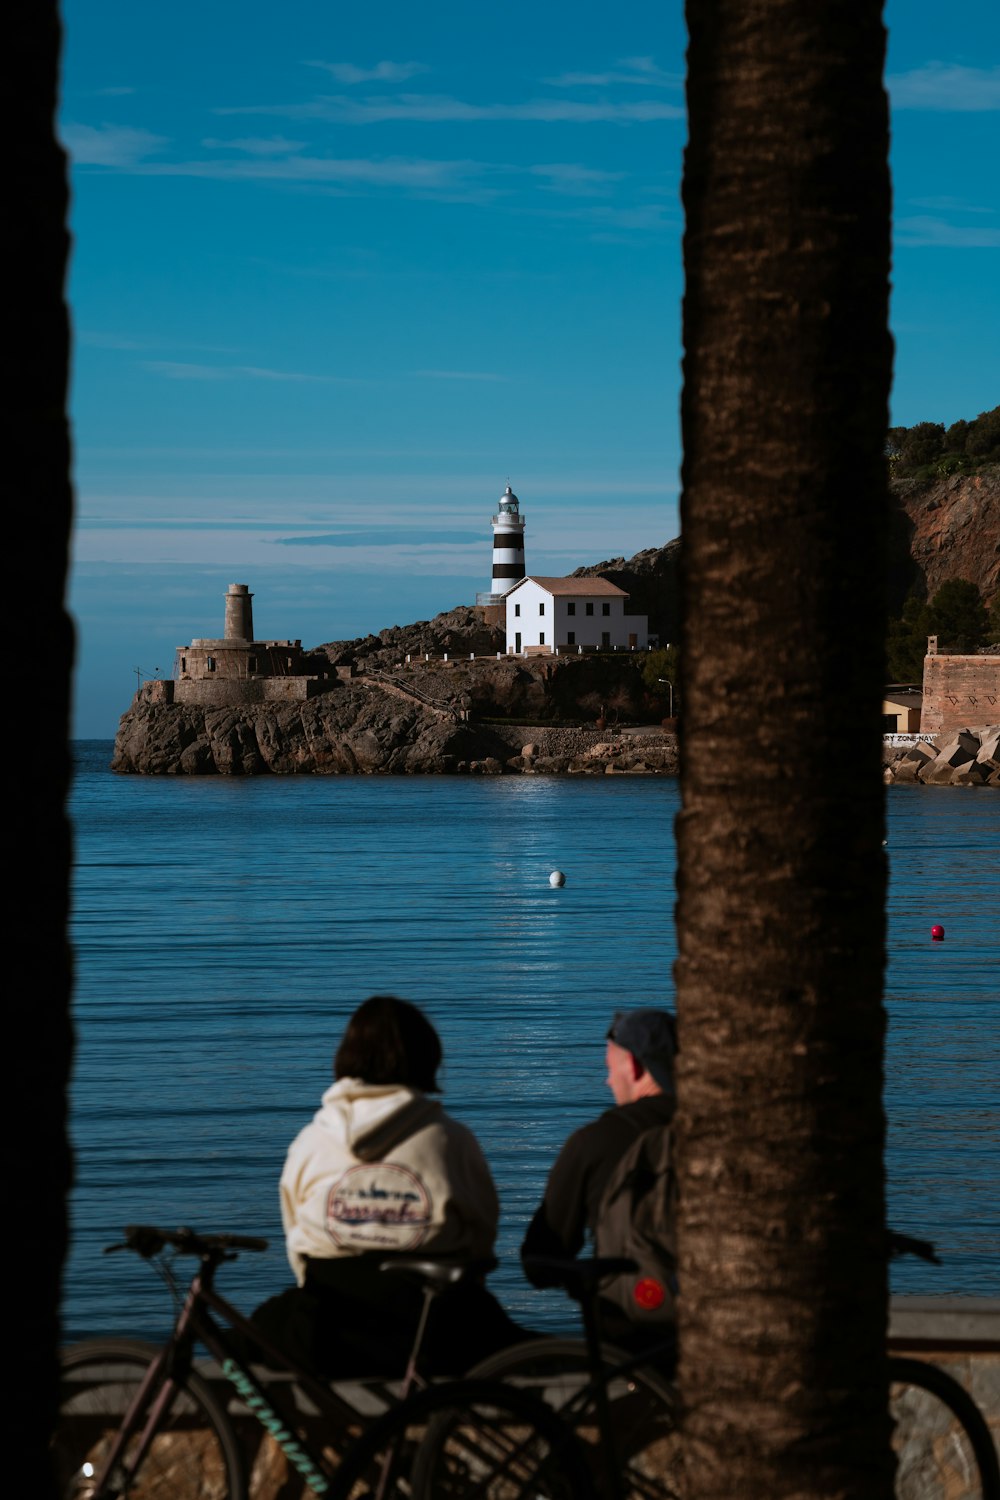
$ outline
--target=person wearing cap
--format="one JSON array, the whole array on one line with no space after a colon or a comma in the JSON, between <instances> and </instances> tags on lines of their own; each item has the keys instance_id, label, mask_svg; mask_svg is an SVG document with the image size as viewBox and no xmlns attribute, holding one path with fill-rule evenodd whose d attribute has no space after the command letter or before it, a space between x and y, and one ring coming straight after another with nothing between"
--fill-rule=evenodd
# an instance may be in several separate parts
<instances>
[{"instance_id":1,"label":"person wearing cap","mask_svg":"<svg viewBox=\"0 0 1000 1500\"><path fill-rule=\"evenodd\" d=\"M577 1257L589 1233L594 1231L602 1195L616 1164L642 1132L671 1122L675 1108L674 1059L677 1050L675 1017L667 1010L645 1008L616 1013L606 1037L607 1083L616 1105L573 1133L565 1143L549 1175L544 1197L530 1224L520 1251L524 1261L534 1257ZM536 1287L554 1285L557 1279L538 1266L525 1264L525 1273Z\"/></svg>"}]
</instances>

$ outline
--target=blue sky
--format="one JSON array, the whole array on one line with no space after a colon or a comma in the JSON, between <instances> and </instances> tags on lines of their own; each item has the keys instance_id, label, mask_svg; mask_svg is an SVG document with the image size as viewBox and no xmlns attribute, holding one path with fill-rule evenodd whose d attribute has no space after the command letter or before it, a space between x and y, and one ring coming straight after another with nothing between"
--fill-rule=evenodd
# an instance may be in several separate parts
<instances>
[{"instance_id":1,"label":"blue sky","mask_svg":"<svg viewBox=\"0 0 1000 1500\"><path fill-rule=\"evenodd\" d=\"M76 734L109 737L135 686L134 667L170 674L175 646L220 631L226 584L251 584L257 634L319 643L429 616L489 587L491 512L509 476L527 517L527 567L545 575L661 543L677 534L684 32L681 6L646 3L381 3L352 7L309 0L134 5L123 0L67 0L61 132L73 159L71 299L75 336L72 406L78 510L71 601L80 632ZM897 0L888 7L896 207L893 324L897 342L893 422L968 418L997 403L1000 260L1000 14L994 0L952 6Z\"/></svg>"}]
</instances>

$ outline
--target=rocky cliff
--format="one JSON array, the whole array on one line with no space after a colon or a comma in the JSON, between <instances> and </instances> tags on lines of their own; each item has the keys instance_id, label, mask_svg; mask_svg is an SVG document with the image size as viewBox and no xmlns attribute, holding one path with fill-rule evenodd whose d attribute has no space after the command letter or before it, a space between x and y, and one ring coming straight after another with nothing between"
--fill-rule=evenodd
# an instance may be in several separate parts
<instances>
[{"instance_id":1,"label":"rocky cliff","mask_svg":"<svg viewBox=\"0 0 1000 1500\"><path fill-rule=\"evenodd\" d=\"M123 773L197 775L437 773L522 774L539 772L676 774L676 739L663 731L635 736L594 729L471 724L458 720L453 713L410 698L406 689L389 680L359 679L341 684L320 697L297 704L215 709L150 703L140 693L120 724L111 768Z\"/></svg>"},{"instance_id":2,"label":"rocky cliff","mask_svg":"<svg viewBox=\"0 0 1000 1500\"><path fill-rule=\"evenodd\" d=\"M406 655L422 656L426 653L439 658L443 653L466 658L471 654L489 656L506 650L505 629L484 624L481 614L470 606L458 606L431 619L404 626L392 626L374 635L327 643L315 649L336 666L352 664L368 669L372 667L391 667L404 660Z\"/></svg>"},{"instance_id":3,"label":"rocky cliff","mask_svg":"<svg viewBox=\"0 0 1000 1500\"><path fill-rule=\"evenodd\" d=\"M894 504L892 551L890 561L890 610L898 614L908 592L913 588L930 599L947 580L962 579L976 584L987 605L993 603L1000 590L1000 465L990 464L975 473L920 480L910 479L893 480L890 487Z\"/></svg>"}]
</instances>

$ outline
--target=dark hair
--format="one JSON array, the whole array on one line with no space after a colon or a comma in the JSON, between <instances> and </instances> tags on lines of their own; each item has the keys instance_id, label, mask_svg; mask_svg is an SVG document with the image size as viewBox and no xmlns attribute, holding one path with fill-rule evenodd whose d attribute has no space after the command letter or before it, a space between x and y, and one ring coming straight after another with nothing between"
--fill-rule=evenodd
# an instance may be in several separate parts
<instances>
[{"instance_id":1,"label":"dark hair","mask_svg":"<svg viewBox=\"0 0 1000 1500\"><path fill-rule=\"evenodd\" d=\"M415 1005L392 996L373 996L361 1004L350 1019L334 1059L334 1078L354 1077L372 1084L394 1084L411 1087L426 1092L437 1091L436 1074L442 1059L442 1046L435 1028Z\"/></svg>"}]
</instances>

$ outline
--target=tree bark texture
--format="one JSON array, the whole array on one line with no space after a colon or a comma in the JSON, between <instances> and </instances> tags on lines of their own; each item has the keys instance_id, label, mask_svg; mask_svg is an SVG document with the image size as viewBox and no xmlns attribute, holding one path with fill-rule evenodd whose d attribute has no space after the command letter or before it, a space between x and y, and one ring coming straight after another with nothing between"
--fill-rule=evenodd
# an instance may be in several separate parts
<instances>
[{"instance_id":1,"label":"tree bark texture","mask_svg":"<svg viewBox=\"0 0 1000 1500\"><path fill-rule=\"evenodd\" d=\"M74 637L63 603L71 512L69 433L65 408L70 338L63 290L68 251L66 163L54 132L61 31L56 0L12 0L5 13L7 98L15 100L5 233L8 255L4 398L10 415L4 469L8 493L8 621L22 653L23 690L39 693L47 724L13 783L16 836L9 909L6 1082L13 1110L8 1130L8 1258L18 1278L10 1281L8 1344L13 1359L5 1416L33 1495L55 1495L54 1481L48 1477L48 1442L55 1406L60 1284L67 1234L66 1198L71 1174L65 1099L71 1047L69 1011L70 965L67 936L70 839L64 807L69 775L68 716Z\"/></svg>"},{"instance_id":2,"label":"tree bark texture","mask_svg":"<svg viewBox=\"0 0 1000 1500\"><path fill-rule=\"evenodd\" d=\"M887 330L890 198L882 14L876 0L688 0L690 134L684 166L685 258L682 514L683 700L678 866L679 1127L682 1395L686 1410L686 1470L690 1500L892 1495L884 1371L886 1303L882 1085L885 862L880 748L888 504L884 454L892 347Z\"/></svg>"}]
</instances>

